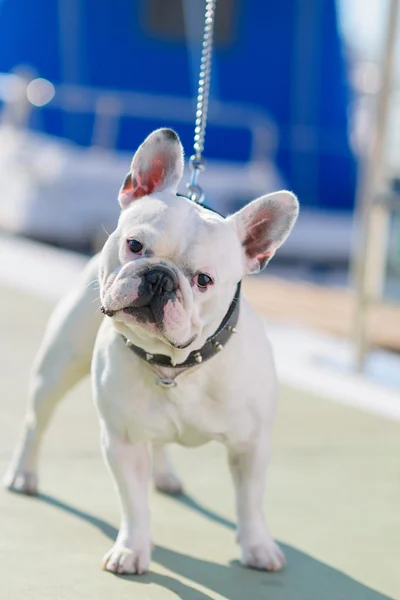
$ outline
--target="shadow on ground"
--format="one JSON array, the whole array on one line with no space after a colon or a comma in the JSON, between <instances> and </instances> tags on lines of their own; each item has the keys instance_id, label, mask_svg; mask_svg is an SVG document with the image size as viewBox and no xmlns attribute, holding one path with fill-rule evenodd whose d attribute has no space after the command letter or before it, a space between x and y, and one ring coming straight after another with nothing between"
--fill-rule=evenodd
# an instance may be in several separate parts
<instances>
[{"instance_id":1,"label":"shadow on ground","mask_svg":"<svg viewBox=\"0 0 400 600\"><path fill-rule=\"evenodd\" d=\"M229 600L243 600L247 598L254 600L326 600L389 600L387 597L367 587L335 569L330 567L300 551L282 543L289 564L282 572L273 574L244 569L236 560L227 566L200 559L159 546L153 551L153 560L171 571L220 595ZM170 590L183 600L212 600L210 596L172 577L151 572L141 577L131 576L119 576L128 584L139 586L153 583ZM66 512L93 525L114 541L118 530L108 523L88 513L82 511L52 496L45 494L39 494L36 499ZM184 495L176 498L177 502L213 521L235 531L235 524L201 505L190 496Z\"/></svg>"}]
</instances>

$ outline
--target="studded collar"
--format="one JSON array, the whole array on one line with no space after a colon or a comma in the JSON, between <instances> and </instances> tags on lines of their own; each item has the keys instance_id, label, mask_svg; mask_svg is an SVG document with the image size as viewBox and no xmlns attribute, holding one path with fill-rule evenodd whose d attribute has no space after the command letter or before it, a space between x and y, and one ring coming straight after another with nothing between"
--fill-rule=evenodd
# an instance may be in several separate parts
<instances>
[{"instance_id":1,"label":"studded collar","mask_svg":"<svg viewBox=\"0 0 400 600\"><path fill-rule=\"evenodd\" d=\"M236 334L236 326L238 321L240 306L240 296L241 282L239 282L233 299L227 312L220 325L213 335L208 338L201 349L191 352L186 360L182 363L174 365L171 362L170 357L162 354L152 354L147 352L134 344L124 336L122 336L128 348L135 354L148 363L156 367L166 367L181 370L196 366L218 354L222 350L233 334Z\"/></svg>"}]
</instances>

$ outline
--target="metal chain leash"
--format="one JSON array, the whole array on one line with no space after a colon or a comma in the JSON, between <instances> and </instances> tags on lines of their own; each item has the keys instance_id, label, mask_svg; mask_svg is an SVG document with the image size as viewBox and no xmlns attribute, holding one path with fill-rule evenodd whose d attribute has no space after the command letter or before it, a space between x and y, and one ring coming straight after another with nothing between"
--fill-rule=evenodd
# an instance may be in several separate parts
<instances>
[{"instance_id":1,"label":"metal chain leash","mask_svg":"<svg viewBox=\"0 0 400 600\"><path fill-rule=\"evenodd\" d=\"M203 36L202 51L200 69L196 113L194 144L194 154L190 159L190 163L192 171L190 183L187 185L189 196L192 200L198 203L202 203L204 199L204 194L202 189L197 183L199 173L205 169L205 160L203 156L205 135L206 131L210 86L212 59L213 41L214 21L216 5L216 0L206 0L204 32Z\"/></svg>"}]
</instances>

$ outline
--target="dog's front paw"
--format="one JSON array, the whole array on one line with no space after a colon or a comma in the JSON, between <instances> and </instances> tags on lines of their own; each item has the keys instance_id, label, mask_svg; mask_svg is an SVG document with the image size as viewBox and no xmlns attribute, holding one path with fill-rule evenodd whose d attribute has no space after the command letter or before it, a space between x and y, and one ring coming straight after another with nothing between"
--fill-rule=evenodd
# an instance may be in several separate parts
<instances>
[{"instance_id":1,"label":"dog's front paw","mask_svg":"<svg viewBox=\"0 0 400 600\"><path fill-rule=\"evenodd\" d=\"M269 536L262 541L250 542L241 544L242 554L242 559L241 561L244 566L255 569L271 571L278 571L283 567L286 561L283 553L274 540Z\"/></svg>"},{"instance_id":2,"label":"dog's front paw","mask_svg":"<svg viewBox=\"0 0 400 600\"><path fill-rule=\"evenodd\" d=\"M29 472L25 472L17 469L12 469L8 472L7 472L3 480L4 487L11 491L22 493L28 495L33 495L37 494L37 487L38 481L36 473Z\"/></svg>"},{"instance_id":3,"label":"dog's front paw","mask_svg":"<svg viewBox=\"0 0 400 600\"><path fill-rule=\"evenodd\" d=\"M135 574L140 575L145 573L149 570L151 552L150 550L151 544L145 544L140 547L130 548L116 543L104 557L102 567L103 569L114 573L123 574Z\"/></svg>"}]
</instances>

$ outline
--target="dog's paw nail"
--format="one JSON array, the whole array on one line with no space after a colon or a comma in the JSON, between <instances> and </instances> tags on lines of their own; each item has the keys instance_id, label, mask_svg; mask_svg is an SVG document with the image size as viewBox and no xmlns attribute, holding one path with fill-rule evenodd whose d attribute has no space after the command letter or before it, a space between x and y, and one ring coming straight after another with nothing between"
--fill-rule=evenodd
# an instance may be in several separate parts
<instances>
[{"instance_id":1,"label":"dog's paw nail","mask_svg":"<svg viewBox=\"0 0 400 600\"><path fill-rule=\"evenodd\" d=\"M263 543L245 545L242 550L242 564L250 568L275 572L280 570L284 565L286 561L283 553L275 542L271 539Z\"/></svg>"},{"instance_id":2,"label":"dog's paw nail","mask_svg":"<svg viewBox=\"0 0 400 600\"><path fill-rule=\"evenodd\" d=\"M12 491L28 495L33 495L37 494L37 475L34 473L20 471L9 471L4 478L3 483L5 488Z\"/></svg>"},{"instance_id":3,"label":"dog's paw nail","mask_svg":"<svg viewBox=\"0 0 400 600\"><path fill-rule=\"evenodd\" d=\"M179 495L183 494L183 488L182 484L180 480L174 473L164 474L155 476L154 480L156 489L160 492L172 495Z\"/></svg>"},{"instance_id":4,"label":"dog's paw nail","mask_svg":"<svg viewBox=\"0 0 400 600\"><path fill-rule=\"evenodd\" d=\"M141 575L148 571L150 560L150 544L146 544L141 548L130 549L123 546L115 545L105 556L102 565L103 570L120 574L134 574Z\"/></svg>"}]
</instances>

